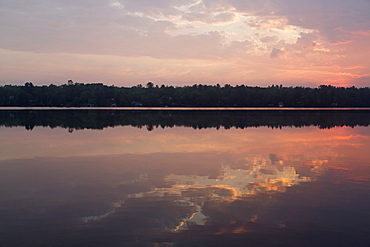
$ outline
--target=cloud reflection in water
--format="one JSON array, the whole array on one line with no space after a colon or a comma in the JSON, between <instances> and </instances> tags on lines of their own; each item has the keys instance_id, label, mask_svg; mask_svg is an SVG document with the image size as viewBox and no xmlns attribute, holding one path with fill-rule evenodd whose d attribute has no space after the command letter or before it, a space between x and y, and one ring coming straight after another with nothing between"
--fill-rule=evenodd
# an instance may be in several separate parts
<instances>
[{"instance_id":1,"label":"cloud reflection in water","mask_svg":"<svg viewBox=\"0 0 370 247\"><path fill-rule=\"evenodd\" d=\"M181 175L171 174L165 177L165 181L171 186L164 188L155 188L151 191L144 193L142 192L129 195L129 198L158 197L168 196L169 195L180 198L174 201L180 205L195 207L195 212L189 213L186 217L179 220L179 224L171 230L176 232L187 229L187 225L204 225L208 217L201 211L205 201L214 200L231 201L239 199L242 197L255 195L259 192L285 192L286 187L297 185L302 182L310 182L312 178L306 177L300 177L293 166L283 166L283 161L279 161L278 165L273 165L274 161L261 157L252 157L248 158L256 163L247 166L243 169L234 169L227 166L222 166L222 175L216 178L210 178L209 176L189 175Z\"/></svg>"}]
</instances>

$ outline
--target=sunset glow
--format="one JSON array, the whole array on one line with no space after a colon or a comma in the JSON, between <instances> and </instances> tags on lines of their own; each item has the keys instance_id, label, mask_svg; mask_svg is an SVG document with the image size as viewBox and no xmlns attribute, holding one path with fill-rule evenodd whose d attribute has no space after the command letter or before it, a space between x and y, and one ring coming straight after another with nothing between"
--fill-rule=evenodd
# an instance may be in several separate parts
<instances>
[{"instance_id":1,"label":"sunset glow","mask_svg":"<svg viewBox=\"0 0 370 247\"><path fill-rule=\"evenodd\" d=\"M301 130L286 128L275 131L265 128L239 130L241 129L210 129L194 131L190 128L186 129L178 128L154 129L149 136L146 128L119 127L106 129L104 132L76 131L72 134L63 129L52 130L35 128L32 132L17 128L5 131L0 129L1 136L0 140L10 139L1 146L1 160L11 159L22 150L22 158L45 157L55 156L64 157L86 156L92 153L96 155L146 154L161 153L227 153L237 156L248 154L262 154L267 155L271 153L278 154L280 160L291 161L298 157L303 162L312 162L312 158L317 161L323 157L329 157L334 158L343 156L356 157L364 157L368 155L366 151L370 138L367 130L359 128L358 133L351 128L347 127L321 130L315 127L306 128ZM36 138L43 138L44 141L37 144L29 145ZM20 133L24 134L23 139L11 138ZM300 157L305 153L307 157ZM94 138L90 139L93 132ZM54 140L58 140L57 144Z\"/></svg>"},{"instance_id":2,"label":"sunset glow","mask_svg":"<svg viewBox=\"0 0 370 247\"><path fill-rule=\"evenodd\" d=\"M14 1L6 0L0 2L0 37L0 85L12 84L21 85L30 80L36 85L63 84L70 79L81 83L101 82L108 85L123 86L131 86L148 82L178 86L197 84L239 84L266 86L273 84L282 84L286 86L317 86L323 84L363 87L370 85L370 53L368 47L370 43L370 2L366 0L347 1L341 0L302 1L278 0L270 1L214 0L171 0L145 1L117 0L69 1L65 0L41 1Z\"/></svg>"}]
</instances>

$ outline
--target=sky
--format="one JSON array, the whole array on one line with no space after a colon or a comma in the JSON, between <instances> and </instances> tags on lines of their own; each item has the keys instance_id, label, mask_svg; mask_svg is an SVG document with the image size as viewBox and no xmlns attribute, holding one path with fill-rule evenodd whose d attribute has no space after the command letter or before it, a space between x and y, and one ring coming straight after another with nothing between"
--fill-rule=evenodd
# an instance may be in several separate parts
<instances>
[{"instance_id":1,"label":"sky","mask_svg":"<svg viewBox=\"0 0 370 247\"><path fill-rule=\"evenodd\" d=\"M65 84L69 79L82 83L100 82L108 85L125 86L144 85L150 81L157 85L183 86L197 84L222 84L260 86L279 84L286 86L303 86L314 87L324 84L363 87L370 86L370 0L200 0L0 0L0 85L23 85L27 80L36 85Z\"/></svg>"}]
</instances>

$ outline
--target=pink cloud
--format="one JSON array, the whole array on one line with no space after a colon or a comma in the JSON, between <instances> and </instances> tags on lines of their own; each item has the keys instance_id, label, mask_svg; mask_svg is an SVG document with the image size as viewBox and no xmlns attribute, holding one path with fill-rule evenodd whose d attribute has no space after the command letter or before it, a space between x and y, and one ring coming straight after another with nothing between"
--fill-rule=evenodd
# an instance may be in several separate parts
<instances>
[{"instance_id":1,"label":"pink cloud","mask_svg":"<svg viewBox=\"0 0 370 247\"><path fill-rule=\"evenodd\" d=\"M327 43L330 45L335 45L333 46L338 45L344 45L349 44L353 42L353 40L347 40L341 41L335 40L331 40Z\"/></svg>"},{"instance_id":2,"label":"pink cloud","mask_svg":"<svg viewBox=\"0 0 370 247\"><path fill-rule=\"evenodd\" d=\"M351 31L351 34L365 36L370 36L370 30L359 30L355 31Z\"/></svg>"}]
</instances>

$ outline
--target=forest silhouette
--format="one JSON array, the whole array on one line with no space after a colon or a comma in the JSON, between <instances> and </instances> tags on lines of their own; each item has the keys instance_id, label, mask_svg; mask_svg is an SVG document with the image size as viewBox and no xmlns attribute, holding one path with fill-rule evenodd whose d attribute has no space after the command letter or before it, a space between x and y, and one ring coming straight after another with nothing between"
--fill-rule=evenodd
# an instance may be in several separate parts
<instances>
[{"instance_id":1,"label":"forest silhouette","mask_svg":"<svg viewBox=\"0 0 370 247\"><path fill-rule=\"evenodd\" d=\"M316 88L304 87L285 87L281 85L273 85L266 87L254 87L242 85L233 86L229 84L222 86L218 85L207 85L195 84L191 86L177 87L164 85L158 86L149 81L145 86L139 85L131 87L108 86L101 83L83 84L70 80L65 84L58 86L51 84L47 86L36 86L31 82L26 82L23 86L7 85L0 87L0 106L37 107L84 107L88 106L105 107L117 106L122 107L192 107L311 107L370 107L370 87L361 88L351 87L337 87L329 85L322 85Z\"/></svg>"}]
</instances>

